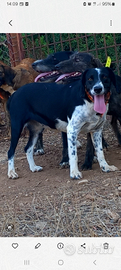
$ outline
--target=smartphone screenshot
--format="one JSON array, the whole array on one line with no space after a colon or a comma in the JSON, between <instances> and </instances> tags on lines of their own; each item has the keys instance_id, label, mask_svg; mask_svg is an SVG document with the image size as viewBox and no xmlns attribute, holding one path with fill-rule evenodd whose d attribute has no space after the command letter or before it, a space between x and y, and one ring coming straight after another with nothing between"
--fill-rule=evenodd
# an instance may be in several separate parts
<instances>
[{"instance_id":1,"label":"smartphone screenshot","mask_svg":"<svg viewBox=\"0 0 121 270\"><path fill-rule=\"evenodd\" d=\"M121 4L118 0L106 1L84 1L80 0L70 1L47 1L34 0L13 2L4 0L0 5L1 14L0 29L0 270L66 270L70 269L101 270L121 270L121 264L121 116L121 33L120 18Z\"/></svg>"}]
</instances>

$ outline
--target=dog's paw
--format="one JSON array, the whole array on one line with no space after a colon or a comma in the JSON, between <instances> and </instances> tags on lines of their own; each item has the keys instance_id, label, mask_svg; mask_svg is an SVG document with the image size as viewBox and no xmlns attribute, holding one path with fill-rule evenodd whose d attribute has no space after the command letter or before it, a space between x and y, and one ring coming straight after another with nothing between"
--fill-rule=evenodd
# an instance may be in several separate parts
<instances>
[{"instance_id":1,"label":"dog's paw","mask_svg":"<svg viewBox=\"0 0 121 270\"><path fill-rule=\"evenodd\" d=\"M18 174L13 170L10 170L8 173L8 178L13 179L17 179L18 178Z\"/></svg>"},{"instance_id":2,"label":"dog's paw","mask_svg":"<svg viewBox=\"0 0 121 270\"><path fill-rule=\"evenodd\" d=\"M43 155L45 153L43 149L34 149L34 155Z\"/></svg>"},{"instance_id":3,"label":"dog's paw","mask_svg":"<svg viewBox=\"0 0 121 270\"><path fill-rule=\"evenodd\" d=\"M102 171L105 172L115 171L119 169L113 165L112 166L106 165L102 167Z\"/></svg>"},{"instance_id":4,"label":"dog's paw","mask_svg":"<svg viewBox=\"0 0 121 270\"><path fill-rule=\"evenodd\" d=\"M64 155L59 165L60 165L61 168L65 168L69 167L69 161L68 154L67 154L65 155Z\"/></svg>"},{"instance_id":5,"label":"dog's paw","mask_svg":"<svg viewBox=\"0 0 121 270\"><path fill-rule=\"evenodd\" d=\"M92 163L90 164L91 163L87 163L85 162L81 167L82 170L92 170Z\"/></svg>"},{"instance_id":6,"label":"dog's paw","mask_svg":"<svg viewBox=\"0 0 121 270\"><path fill-rule=\"evenodd\" d=\"M69 162L62 162L59 164L61 169L66 168L70 167L69 166Z\"/></svg>"},{"instance_id":7,"label":"dog's paw","mask_svg":"<svg viewBox=\"0 0 121 270\"><path fill-rule=\"evenodd\" d=\"M34 165L36 166L33 167L29 169L33 172L37 172L43 170L43 167L39 166Z\"/></svg>"},{"instance_id":8,"label":"dog's paw","mask_svg":"<svg viewBox=\"0 0 121 270\"><path fill-rule=\"evenodd\" d=\"M98 156L94 156L93 161L93 163L97 163L98 162L97 157Z\"/></svg>"},{"instance_id":9,"label":"dog's paw","mask_svg":"<svg viewBox=\"0 0 121 270\"><path fill-rule=\"evenodd\" d=\"M73 179L77 179L77 180L81 178L82 178L82 173L81 172L77 170L78 171L74 171L70 173L70 178Z\"/></svg>"}]
</instances>

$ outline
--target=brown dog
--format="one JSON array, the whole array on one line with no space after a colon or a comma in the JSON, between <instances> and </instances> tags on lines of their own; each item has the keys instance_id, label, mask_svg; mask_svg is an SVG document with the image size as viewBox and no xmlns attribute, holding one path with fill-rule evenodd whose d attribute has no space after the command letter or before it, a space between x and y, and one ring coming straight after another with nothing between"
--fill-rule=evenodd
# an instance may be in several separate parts
<instances>
[{"instance_id":1,"label":"brown dog","mask_svg":"<svg viewBox=\"0 0 121 270\"><path fill-rule=\"evenodd\" d=\"M1 61L0 62L0 88L1 86L0 93L0 98L2 101L2 102L4 105L5 113L6 111L6 103L9 97L9 92L10 94L10 95L19 88L24 85L29 83L34 82L34 80L38 74L32 67L32 63L36 60L35 59L29 58L25 58L15 67L11 68ZM5 94L4 95L2 89L6 91L8 92ZM0 117L0 122L2 125L2 120Z\"/></svg>"},{"instance_id":2,"label":"brown dog","mask_svg":"<svg viewBox=\"0 0 121 270\"><path fill-rule=\"evenodd\" d=\"M22 86L28 83L34 82L35 77L39 74L32 68L32 64L35 60L30 58L26 58L21 61L20 64L15 67L12 68L4 64L1 64L0 62L0 85L3 89L2 85L4 84L4 85L6 84L10 86L12 86L13 90L16 90Z\"/></svg>"}]
</instances>

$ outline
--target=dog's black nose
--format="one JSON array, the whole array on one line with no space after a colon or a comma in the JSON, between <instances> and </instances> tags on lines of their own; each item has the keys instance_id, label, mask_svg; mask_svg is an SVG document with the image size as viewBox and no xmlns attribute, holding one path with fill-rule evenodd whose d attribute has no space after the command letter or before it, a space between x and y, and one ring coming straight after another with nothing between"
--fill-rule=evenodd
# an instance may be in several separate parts
<instances>
[{"instance_id":1,"label":"dog's black nose","mask_svg":"<svg viewBox=\"0 0 121 270\"><path fill-rule=\"evenodd\" d=\"M32 65L32 67L35 67L36 65L37 64L33 62Z\"/></svg>"},{"instance_id":2,"label":"dog's black nose","mask_svg":"<svg viewBox=\"0 0 121 270\"><path fill-rule=\"evenodd\" d=\"M100 94L102 90L102 87L94 87L94 90L96 94Z\"/></svg>"}]
</instances>

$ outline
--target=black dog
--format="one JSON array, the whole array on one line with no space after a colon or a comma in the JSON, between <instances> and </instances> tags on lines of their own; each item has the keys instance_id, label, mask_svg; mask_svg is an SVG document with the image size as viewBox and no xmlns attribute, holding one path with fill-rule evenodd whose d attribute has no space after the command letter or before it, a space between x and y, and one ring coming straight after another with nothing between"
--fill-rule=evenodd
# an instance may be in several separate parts
<instances>
[{"instance_id":1,"label":"black dog","mask_svg":"<svg viewBox=\"0 0 121 270\"><path fill-rule=\"evenodd\" d=\"M118 169L114 166L109 166L105 160L102 147L102 133L103 125L106 119L107 105L110 93L111 83L115 84L115 76L111 69L107 68L103 68L101 69L92 69L86 70L82 76L82 79L72 83L64 85L53 83L34 83L26 85L22 87L9 98L7 107L11 118L11 144L8 153L8 178L17 178L18 176L15 171L14 164L14 156L16 147L22 130L25 125L27 126L30 132L30 136L25 150L30 169L32 172L42 170L42 167L35 165L33 158L33 149L41 129L45 126L65 132L67 131L69 160L70 166L70 177L78 179L78 178L82 177L78 169L77 156L77 148L76 143L79 132L91 132L91 136L101 169L106 172Z\"/></svg>"},{"instance_id":2,"label":"black dog","mask_svg":"<svg viewBox=\"0 0 121 270\"><path fill-rule=\"evenodd\" d=\"M58 63L69 59L71 55L73 55L74 52L70 51L60 51L62 52L57 52L50 55L47 58L35 61L32 65L33 69L40 73L35 80L35 82L53 82L57 79L59 75L58 71L55 70L55 65L59 64Z\"/></svg>"},{"instance_id":3,"label":"black dog","mask_svg":"<svg viewBox=\"0 0 121 270\"><path fill-rule=\"evenodd\" d=\"M71 55L73 55L74 52L70 51L60 51L62 52L58 52L48 55L48 57L47 58L38 60L33 63L32 66L34 70L40 73L37 77L36 76L35 82L42 82L40 83L47 82L55 82L60 75L58 71L55 70L55 65L59 64L58 63L69 59ZM43 133L42 131L39 135L34 151L34 153L35 155L40 154L44 154L43 143ZM67 149L67 142L66 144L67 138L66 140L66 135L62 133L62 137L63 143L65 146L63 150L63 159L61 160L61 164L66 165L64 164L68 163L68 157L66 147Z\"/></svg>"},{"instance_id":4,"label":"black dog","mask_svg":"<svg viewBox=\"0 0 121 270\"><path fill-rule=\"evenodd\" d=\"M5 85L3 84L8 84L8 85L13 87L14 86L13 79L15 78L16 74L16 72L12 69L10 69L12 68L5 65L1 65L0 63L0 86Z\"/></svg>"},{"instance_id":5,"label":"black dog","mask_svg":"<svg viewBox=\"0 0 121 270\"><path fill-rule=\"evenodd\" d=\"M69 59L59 63L55 66L56 71L63 75L59 76L58 77L57 82L62 81L62 80L66 82L66 83L73 80L79 79L81 75L86 69L91 68L96 68L94 67L102 68L103 66L101 62L91 54L89 53L76 52L72 54Z\"/></svg>"}]
</instances>

